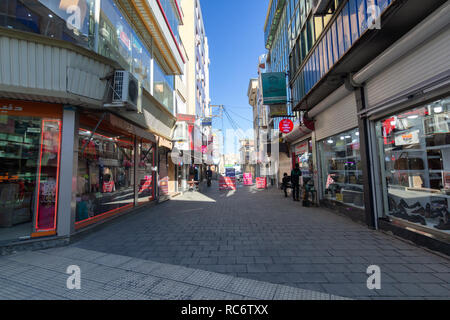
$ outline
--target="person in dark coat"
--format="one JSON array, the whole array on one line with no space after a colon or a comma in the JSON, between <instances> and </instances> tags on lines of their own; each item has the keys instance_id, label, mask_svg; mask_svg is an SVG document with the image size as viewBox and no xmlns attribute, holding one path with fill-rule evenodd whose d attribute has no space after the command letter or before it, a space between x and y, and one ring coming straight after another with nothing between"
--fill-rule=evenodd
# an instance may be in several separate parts
<instances>
[{"instance_id":1,"label":"person in dark coat","mask_svg":"<svg viewBox=\"0 0 450 320\"><path fill-rule=\"evenodd\" d=\"M286 199L288 197L287 190L289 186L289 184L291 180L287 173L284 173L284 176L282 180L282 187L284 191Z\"/></svg>"},{"instance_id":2,"label":"person in dark coat","mask_svg":"<svg viewBox=\"0 0 450 320\"><path fill-rule=\"evenodd\" d=\"M299 164L296 164L294 169L292 170L291 175L292 192L294 201L301 201L299 200L300 184L300 178L302 175L302 173L299 167Z\"/></svg>"}]
</instances>

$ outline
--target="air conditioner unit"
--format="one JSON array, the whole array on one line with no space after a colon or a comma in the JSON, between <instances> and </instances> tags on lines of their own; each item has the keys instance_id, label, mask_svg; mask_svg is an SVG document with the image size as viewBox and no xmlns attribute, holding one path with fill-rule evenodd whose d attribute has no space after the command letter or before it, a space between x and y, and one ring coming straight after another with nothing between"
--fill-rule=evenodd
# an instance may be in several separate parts
<instances>
[{"instance_id":1,"label":"air conditioner unit","mask_svg":"<svg viewBox=\"0 0 450 320\"><path fill-rule=\"evenodd\" d=\"M112 105L119 107L124 106L127 110L134 111L138 111L137 105L139 93L139 85L138 81L129 71L119 70L120 71L115 71L113 84Z\"/></svg>"},{"instance_id":2,"label":"air conditioner unit","mask_svg":"<svg viewBox=\"0 0 450 320\"><path fill-rule=\"evenodd\" d=\"M189 131L187 122L181 121L182 122L177 122L176 125L175 129L173 133L172 141L177 142L184 142L189 141Z\"/></svg>"},{"instance_id":3,"label":"air conditioner unit","mask_svg":"<svg viewBox=\"0 0 450 320\"><path fill-rule=\"evenodd\" d=\"M196 35L195 40L196 45L199 46L201 43L201 39L199 35Z\"/></svg>"}]
</instances>

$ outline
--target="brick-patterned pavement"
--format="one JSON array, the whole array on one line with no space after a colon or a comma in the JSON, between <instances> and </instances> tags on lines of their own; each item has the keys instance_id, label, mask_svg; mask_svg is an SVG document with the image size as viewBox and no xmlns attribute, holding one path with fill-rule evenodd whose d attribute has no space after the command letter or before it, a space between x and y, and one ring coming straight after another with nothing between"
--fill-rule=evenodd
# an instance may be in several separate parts
<instances>
[{"instance_id":1,"label":"brick-patterned pavement","mask_svg":"<svg viewBox=\"0 0 450 320\"><path fill-rule=\"evenodd\" d=\"M442 257L393 237L368 228L327 210L318 208L303 208L301 204L283 196L281 191L273 189L259 191L252 187L241 187L236 191L218 191L217 184L202 193L188 193L173 200L118 221L76 243L77 247L198 269L289 286L352 298L437 298L450 299L450 261ZM368 265L379 265L382 273L382 289L378 291L367 290L367 270Z\"/></svg>"}]
</instances>

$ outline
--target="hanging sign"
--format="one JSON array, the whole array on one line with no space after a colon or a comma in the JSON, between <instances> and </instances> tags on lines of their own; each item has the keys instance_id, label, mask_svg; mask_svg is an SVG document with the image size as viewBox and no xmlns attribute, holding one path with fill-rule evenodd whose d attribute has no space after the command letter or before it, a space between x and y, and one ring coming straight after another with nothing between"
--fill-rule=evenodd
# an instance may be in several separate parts
<instances>
[{"instance_id":1,"label":"hanging sign","mask_svg":"<svg viewBox=\"0 0 450 320\"><path fill-rule=\"evenodd\" d=\"M275 73L262 73L261 78L262 76L263 98L263 105L269 105L286 104L287 102L286 76L286 74L282 72L277 72Z\"/></svg>"},{"instance_id":2,"label":"hanging sign","mask_svg":"<svg viewBox=\"0 0 450 320\"><path fill-rule=\"evenodd\" d=\"M287 134L293 131L294 126L293 122L289 119L282 119L279 124L279 128L280 132Z\"/></svg>"}]
</instances>

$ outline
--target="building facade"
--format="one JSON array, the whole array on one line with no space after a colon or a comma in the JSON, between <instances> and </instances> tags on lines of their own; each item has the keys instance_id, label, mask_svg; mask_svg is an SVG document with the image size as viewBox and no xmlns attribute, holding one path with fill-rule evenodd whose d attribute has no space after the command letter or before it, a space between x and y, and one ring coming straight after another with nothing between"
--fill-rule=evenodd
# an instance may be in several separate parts
<instances>
[{"instance_id":1,"label":"building facade","mask_svg":"<svg viewBox=\"0 0 450 320\"><path fill-rule=\"evenodd\" d=\"M185 60L178 32L181 14L176 0L63 0L59 1L41 0L8 0L0 2L0 154L2 165L0 171L0 243L12 243L16 241L49 237L68 237L92 225L123 213L135 207L155 201L168 192L168 175L167 156L172 147L171 135L176 119L174 112L174 77L183 73Z\"/></svg>"},{"instance_id":2,"label":"building facade","mask_svg":"<svg viewBox=\"0 0 450 320\"><path fill-rule=\"evenodd\" d=\"M184 16L183 23L180 27L180 36L184 45L188 61L186 65L185 80L185 102L181 103L177 113L177 149L179 173L179 184L184 191L188 189L186 181L199 181L203 179L206 168L204 164L212 162L212 148L213 144L212 127L212 117L210 105L209 86L209 67L210 63L208 42L204 26L200 2L199 0L180 0L180 6Z\"/></svg>"},{"instance_id":3,"label":"building facade","mask_svg":"<svg viewBox=\"0 0 450 320\"><path fill-rule=\"evenodd\" d=\"M450 60L447 53L449 44L449 4L445 1L377 1L359 0L337 1L272 1L268 12L274 26L284 15L291 16L291 23L286 24L289 42L289 64L288 81L294 112L301 113L293 132L283 137L290 145L294 163L298 161L314 182L317 203L367 224L370 228L386 230L436 250L449 254L450 232L448 202L449 187L447 170L450 164L450 160L447 156L449 115L448 107ZM268 31L266 38L268 43L274 39Z\"/></svg>"}]
</instances>

